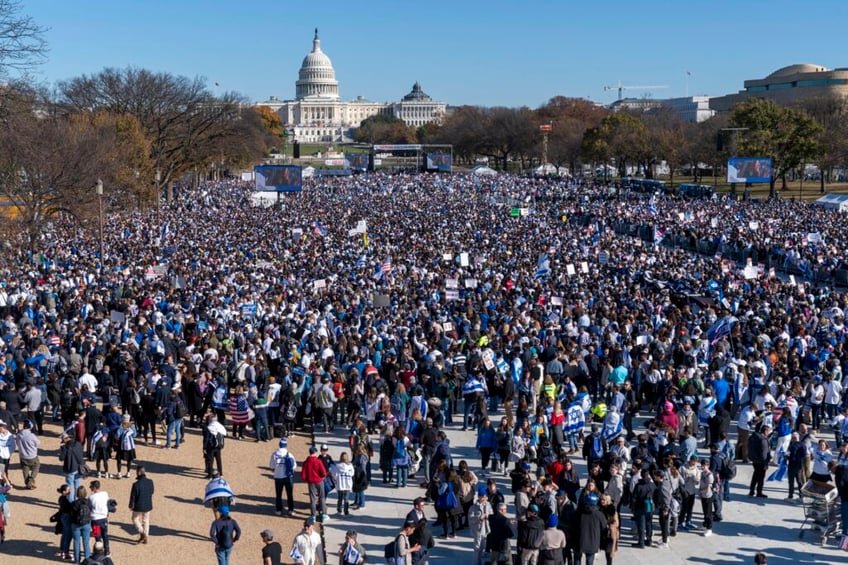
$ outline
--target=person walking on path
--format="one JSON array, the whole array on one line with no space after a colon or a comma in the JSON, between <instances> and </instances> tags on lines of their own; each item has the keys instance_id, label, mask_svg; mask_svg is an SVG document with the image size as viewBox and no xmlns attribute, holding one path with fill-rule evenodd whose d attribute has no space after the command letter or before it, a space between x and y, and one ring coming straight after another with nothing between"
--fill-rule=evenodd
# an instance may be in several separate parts
<instances>
[{"instance_id":1,"label":"person walking on path","mask_svg":"<svg viewBox=\"0 0 848 565\"><path fill-rule=\"evenodd\" d=\"M473 565L483 565L483 555L486 549L486 543L487 537L491 531L489 520L493 513L492 508L488 501L488 491L486 485L479 485L477 495L477 501L470 508L468 514L468 521L472 536L474 557L473 558Z\"/></svg>"},{"instance_id":2,"label":"person walking on path","mask_svg":"<svg viewBox=\"0 0 848 565\"><path fill-rule=\"evenodd\" d=\"M91 516L91 506L88 497L88 490L83 486L79 486L76 491L76 497L72 504L71 520L72 536L74 547L74 562L79 564L81 551L86 559L90 556Z\"/></svg>"},{"instance_id":3,"label":"person walking on path","mask_svg":"<svg viewBox=\"0 0 848 565\"><path fill-rule=\"evenodd\" d=\"M349 456L347 452L343 452L340 456L340 460L331 466L331 473L335 481L338 499L337 506L337 513L349 515L349 495L353 487L354 467L349 461Z\"/></svg>"},{"instance_id":4,"label":"person walking on path","mask_svg":"<svg viewBox=\"0 0 848 565\"><path fill-rule=\"evenodd\" d=\"M38 449L40 445L40 438L32 432L33 423L29 420L24 420L22 429L18 434L16 440L25 487L31 490L36 488L36 479L39 473L40 465L38 454Z\"/></svg>"},{"instance_id":5,"label":"person walking on path","mask_svg":"<svg viewBox=\"0 0 848 565\"><path fill-rule=\"evenodd\" d=\"M129 499L129 508L132 512L132 520L137 532L139 536L137 543L148 544L150 514L153 509L154 482L146 476L146 471L144 465L138 465L136 472L136 480L132 486Z\"/></svg>"},{"instance_id":6,"label":"person walking on path","mask_svg":"<svg viewBox=\"0 0 848 565\"><path fill-rule=\"evenodd\" d=\"M218 565L229 565L231 556L235 542L239 540L241 535L241 530L236 520L231 517L228 505L219 507L220 517L212 522L210 529L210 536L215 544L215 552Z\"/></svg>"},{"instance_id":7,"label":"person walking on path","mask_svg":"<svg viewBox=\"0 0 848 565\"><path fill-rule=\"evenodd\" d=\"M317 453L317 449L314 445L309 447L309 454L302 467L301 474L301 479L308 484L310 500L310 508L312 516L322 521L327 518L326 511L326 496L323 484L324 479L327 475L327 471L323 463L318 457Z\"/></svg>"},{"instance_id":8,"label":"person walking on path","mask_svg":"<svg viewBox=\"0 0 848 565\"><path fill-rule=\"evenodd\" d=\"M297 465L296 460L292 454L287 450L288 443L288 439L284 437L279 440L279 448L272 454L269 462L269 466L273 471L275 487L275 513L279 515L283 514L282 492L285 488L286 496L287 515L291 515L294 511L293 484Z\"/></svg>"},{"instance_id":9,"label":"person walking on path","mask_svg":"<svg viewBox=\"0 0 848 565\"><path fill-rule=\"evenodd\" d=\"M753 472L750 484L748 497L768 498L763 492L764 482L768 466L771 460L771 455L769 446L768 435L771 429L768 425L763 425L760 430L755 431L748 439L748 454L753 466Z\"/></svg>"},{"instance_id":10,"label":"person walking on path","mask_svg":"<svg viewBox=\"0 0 848 565\"><path fill-rule=\"evenodd\" d=\"M118 448L116 459L117 470L117 474L116 478L122 478L121 474L122 462L126 464L126 473L122 476L128 479L132 463L136 459L135 442L137 435L136 427L132 423L130 414L123 414L121 425L118 430L116 437Z\"/></svg>"},{"instance_id":11,"label":"person walking on path","mask_svg":"<svg viewBox=\"0 0 848 565\"><path fill-rule=\"evenodd\" d=\"M260 535L263 542L262 555L262 565L282 565L282 548L280 544L274 540L274 533L270 530L266 529L261 532Z\"/></svg>"},{"instance_id":12,"label":"person walking on path","mask_svg":"<svg viewBox=\"0 0 848 565\"><path fill-rule=\"evenodd\" d=\"M297 565L323 565L323 555L321 537L314 529L315 520L314 517L309 517L304 522L302 531L295 536L290 554Z\"/></svg>"},{"instance_id":13,"label":"person walking on path","mask_svg":"<svg viewBox=\"0 0 848 565\"><path fill-rule=\"evenodd\" d=\"M95 541L102 541L106 556L110 555L110 547L108 531L109 497L108 492L101 489L101 485L99 480L92 480L89 486L91 492L89 499L91 506L91 520L92 526L96 525L99 526L100 534L95 536Z\"/></svg>"},{"instance_id":14,"label":"person walking on path","mask_svg":"<svg viewBox=\"0 0 848 565\"><path fill-rule=\"evenodd\" d=\"M713 508L713 502L712 498L716 496L715 487L715 477L713 473L709 468L709 459L701 459L701 472L699 484L698 493L701 502L704 524L703 522L704 529L703 536L707 537L712 535L712 530L713 520L712 516Z\"/></svg>"},{"instance_id":15,"label":"person walking on path","mask_svg":"<svg viewBox=\"0 0 848 565\"><path fill-rule=\"evenodd\" d=\"M206 478L208 479L212 478L212 466L214 461L217 468L218 476L223 475L222 462L222 451L224 444L224 439L227 434L227 430L218 420L214 414L209 414L206 420L206 426L203 431L202 442L202 446L205 466Z\"/></svg>"}]
</instances>

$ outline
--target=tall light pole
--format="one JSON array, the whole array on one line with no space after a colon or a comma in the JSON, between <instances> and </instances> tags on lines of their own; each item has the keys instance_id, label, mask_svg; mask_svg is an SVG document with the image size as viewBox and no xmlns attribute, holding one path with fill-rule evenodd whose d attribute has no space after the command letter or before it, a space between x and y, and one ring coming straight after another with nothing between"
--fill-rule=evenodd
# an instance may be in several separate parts
<instances>
[{"instance_id":1,"label":"tall light pole","mask_svg":"<svg viewBox=\"0 0 848 565\"><path fill-rule=\"evenodd\" d=\"M158 167L155 172L156 201L156 208L157 222L160 216L161 196L161 190L160 186L161 180L161 172Z\"/></svg>"},{"instance_id":2,"label":"tall light pole","mask_svg":"<svg viewBox=\"0 0 848 565\"><path fill-rule=\"evenodd\" d=\"M99 238L100 260L101 266L103 265L104 257L104 249L103 226L104 221L103 206L103 183L101 179L98 179L96 183L96 193L98 197L99 211Z\"/></svg>"}]
</instances>

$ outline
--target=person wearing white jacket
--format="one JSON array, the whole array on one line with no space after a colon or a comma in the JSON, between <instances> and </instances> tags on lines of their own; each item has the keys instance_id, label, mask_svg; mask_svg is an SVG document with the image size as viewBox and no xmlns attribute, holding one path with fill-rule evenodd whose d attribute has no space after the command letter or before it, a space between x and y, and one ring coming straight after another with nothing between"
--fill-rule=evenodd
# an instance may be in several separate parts
<instances>
[{"instance_id":1,"label":"person wearing white jacket","mask_svg":"<svg viewBox=\"0 0 848 565\"><path fill-rule=\"evenodd\" d=\"M275 512L279 515L283 514L282 494L284 487L286 492L287 514L290 515L294 512L293 483L297 464L296 460L292 454L288 452L287 447L288 442L286 437L280 438L279 447L270 457L269 466L273 471L275 486L275 502L276 508Z\"/></svg>"},{"instance_id":2,"label":"person wearing white jacket","mask_svg":"<svg viewBox=\"0 0 848 565\"><path fill-rule=\"evenodd\" d=\"M341 514L343 510L345 515L349 515L349 494L352 490L354 471L353 465L349 461L349 456L347 452L343 452L340 456L340 460L331 466L330 472L335 482L338 496L337 513Z\"/></svg>"}]
</instances>

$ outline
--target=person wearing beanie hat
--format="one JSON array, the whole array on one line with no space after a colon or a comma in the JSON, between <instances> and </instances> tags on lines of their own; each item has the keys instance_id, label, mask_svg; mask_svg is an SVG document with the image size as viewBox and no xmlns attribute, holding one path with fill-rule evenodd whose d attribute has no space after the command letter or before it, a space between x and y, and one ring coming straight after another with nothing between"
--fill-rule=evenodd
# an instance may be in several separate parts
<instances>
[{"instance_id":1,"label":"person wearing beanie hat","mask_svg":"<svg viewBox=\"0 0 848 565\"><path fill-rule=\"evenodd\" d=\"M473 565L482 565L483 561L483 555L486 549L486 539L491 530L489 523L489 518L493 515L493 510L488 500L488 494L486 485L480 484L477 492L478 496L477 501L470 508L468 512L468 521L471 532L473 543L472 545L474 554Z\"/></svg>"},{"instance_id":2,"label":"person wearing beanie hat","mask_svg":"<svg viewBox=\"0 0 848 565\"><path fill-rule=\"evenodd\" d=\"M286 496L287 515L291 515L294 510L293 485L297 463L293 455L287 450L288 442L288 438L284 437L279 440L279 448L271 454L269 465L273 472L275 487L275 514L282 515L284 511L282 500L282 493L285 488Z\"/></svg>"},{"instance_id":3,"label":"person wearing beanie hat","mask_svg":"<svg viewBox=\"0 0 848 565\"><path fill-rule=\"evenodd\" d=\"M230 516L229 507L225 505L219 507L218 510L220 517L213 521L210 528L210 537L215 544L215 552L219 565L228 565L235 544L240 538L241 534L241 530L236 520Z\"/></svg>"}]
</instances>

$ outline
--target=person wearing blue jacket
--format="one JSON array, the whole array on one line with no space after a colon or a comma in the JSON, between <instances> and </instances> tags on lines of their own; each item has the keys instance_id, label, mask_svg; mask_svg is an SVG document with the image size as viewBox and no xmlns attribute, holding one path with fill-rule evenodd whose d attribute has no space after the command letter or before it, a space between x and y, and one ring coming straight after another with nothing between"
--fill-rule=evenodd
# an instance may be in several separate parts
<instances>
[{"instance_id":1,"label":"person wearing blue jacket","mask_svg":"<svg viewBox=\"0 0 848 565\"><path fill-rule=\"evenodd\" d=\"M478 430L476 444L476 448L480 451L481 459L481 469L485 472L488 466L492 454L497 448L497 444L495 431L488 418L484 418ZM493 470L495 470L496 462L493 466Z\"/></svg>"}]
</instances>

